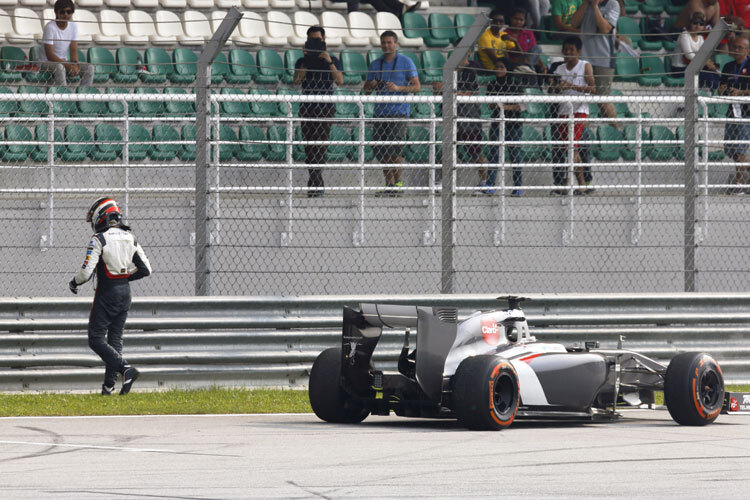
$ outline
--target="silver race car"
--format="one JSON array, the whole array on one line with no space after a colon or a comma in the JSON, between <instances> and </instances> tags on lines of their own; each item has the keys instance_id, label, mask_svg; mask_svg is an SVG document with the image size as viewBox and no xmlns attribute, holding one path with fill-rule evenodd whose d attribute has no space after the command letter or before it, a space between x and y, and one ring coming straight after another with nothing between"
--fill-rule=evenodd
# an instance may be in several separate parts
<instances>
[{"instance_id":1,"label":"silver race car","mask_svg":"<svg viewBox=\"0 0 750 500\"><path fill-rule=\"evenodd\" d=\"M342 346L324 350L314 362L309 379L309 398L315 414L325 422L359 423L370 414L387 415L391 412L408 417L455 418L467 428L477 430L498 430L510 426L516 418L547 419L577 419L614 418L618 407L625 405L637 406L654 403L654 391L664 391L666 406L673 419L679 424L698 426L714 422L725 404L724 380L720 366L710 355L703 353L680 353L666 366L641 354L623 349L599 349L597 343L586 343L585 347L569 348L557 343L538 342L531 334L521 304L523 297L501 297L509 303L505 310L478 311L459 322L456 309L392 305L362 304L360 311L344 307ZM378 370L373 361L373 354L384 327L405 329L405 340L395 371ZM410 350L410 331L416 327L416 349Z\"/></svg>"}]
</instances>

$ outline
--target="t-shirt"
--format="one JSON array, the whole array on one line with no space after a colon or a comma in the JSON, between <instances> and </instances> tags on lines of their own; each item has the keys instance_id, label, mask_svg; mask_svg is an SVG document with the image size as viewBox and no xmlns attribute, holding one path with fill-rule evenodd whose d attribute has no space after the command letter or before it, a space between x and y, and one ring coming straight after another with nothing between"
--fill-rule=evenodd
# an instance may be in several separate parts
<instances>
[{"instance_id":1,"label":"t-shirt","mask_svg":"<svg viewBox=\"0 0 750 500\"><path fill-rule=\"evenodd\" d=\"M555 66L554 74L560 76L560 80L574 85L581 86L586 85L585 76L585 68L588 63L580 59L573 68L569 69L565 63ZM559 105L558 112L560 115L567 116L578 113L588 114L588 103L584 102L579 102L575 105L568 101L566 101ZM561 95L566 95L577 96L584 95L583 93L572 89L568 89L563 91Z\"/></svg>"},{"instance_id":2,"label":"t-shirt","mask_svg":"<svg viewBox=\"0 0 750 500\"><path fill-rule=\"evenodd\" d=\"M477 70L480 69L475 61L470 61L468 66L462 68L458 71L457 78L457 92L477 92L479 88L477 78ZM467 118L481 118L481 104L473 103L458 102L456 107L457 111L457 116Z\"/></svg>"},{"instance_id":3,"label":"t-shirt","mask_svg":"<svg viewBox=\"0 0 750 500\"><path fill-rule=\"evenodd\" d=\"M588 6L580 27L581 32L580 36L583 43L581 58L589 61L593 66L613 68L615 63L614 54L614 30L617 24L620 12L617 0L607 0L598 6L603 17L612 25L613 29L611 36L602 36L599 32L595 19L594 9Z\"/></svg>"},{"instance_id":4,"label":"t-shirt","mask_svg":"<svg viewBox=\"0 0 750 500\"><path fill-rule=\"evenodd\" d=\"M515 44L513 41L500 39L506 34L504 31L500 31L497 37L493 36L491 29L488 28L480 37L477 43L477 45L480 61L485 69L495 70L495 66L493 62L485 52L485 49L494 49L496 57L501 58L504 56L506 50L515 48Z\"/></svg>"},{"instance_id":5,"label":"t-shirt","mask_svg":"<svg viewBox=\"0 0 750 500\"><path fill-rule=\"evenodd\" d=\"M488 84L487 95L522 95L522 87L517 83L516 79L508 75L501 79L496 78ZM505 118L512 119L519 119L522 113L518 110L505 110L504 113ZM500 109L496 108L492 111L493 118L500 118Z\"/></svg>"},{"instance_id":6,"label":"t-shirt","mask_svg":"<svg viewBox=\"0 0 750 500\"><path fill-rule=\"evenodd\" d=\"M746 90L750 89L750 58L746 58L743 62L739 64L735 61L728 62L722 69L721 80L721 84L725 84L728 89L734 88L742 90ZM750 104L734 104L729 106L727 113L727 117L750 117Z\"/></svg>"},{"instance_id":7,"label":"t-shirt","mask_svg":"<svg viewBox=\"0 0 750 500\"><path fill-rule=\"evenodd\" d=\"M386 61L383 55L369 65L366 81L377 80L382 83L387 82L392 82L399 86L404 86L408 85L411 78L418 78L417 68L411 58L397 53L391 62ZM409 116L410 112L410 106L407 101L406 103L376 103L374 107L374 116L378 117L387 116ZM407 93L396 91L377 90L377 95L383 96L394 95L407 95Z\"/></svg>"},{"instance_id":8,"label":"t-shirt","mask_svg":"<svg viewBox=\"0 0 750 500\"><path fill-rule=\"evenodd\" d=\"M570 25L570 21L573 15L581 4L583 0L551 0L550 14L553 16L560 15L563 24Z\"/></svg>"},{"instance_id":9,"label":"t-shirt","mask_svg":"<svg viewBox=\"0 0 750 500\"><path fill-rule=\"evenodd\" d=\"M58 57L64 60L68 60L68 51L71 41L78 41L78 31L76 22L68 21L65 30L61 30L55 21L51 21L44 27L42 45L52 45L54 54ZM40 53L40 61L48 61L45 51L43 49Z\"/></svg>"},{"instance_id":10,"label":"t-shirt","mask_svg":"<svg viewBox=\"0 0 750 500\"><path fill-rule=\"evenodd\" d=\"M301 83L302 95L333 95L334 91L334 84L332 72L328 63L321 59L321 68L325 66L325 70L307 70L305 76ZM304 116L325 116L324 111L336 108L334 103L303 103L300 104L300 114ZM338 70L342 72L342 66L338 58L334 56L330 56L333 63ZM295 70L305 68L304 62L304 58L299 58L295 64Z\"/></svg>"},{"instance_id":11,"label":"t-shirt","mask_svg":"<svg viewBox=\"0 0 750 500\"><path fill-rule=\"evenodd\" d=\"M516 37L519 46L522 52L527 54L531 49L537 45L535 37L532 31L527 29L521 29Z\"/></svg>"},{"instance_id":12,"label":"t-shirt","mask_svg":"<svg viewBox=\"0 0 750 500\"><path fill-rule=\"evenodd\" d=\"M719 0L720 10L720 14L722 17L728 15L734 15L743 19L745 23L745 29L750 28L750 1L746 0Z\"/></svg>"},{"instance_id":13,"label":"t-shirt","mask_svg":"<svg viewBox=\"0 0 750 500\"><path fill-rule=\"evenodd\" d=\"M679 36L676 45L675 54L672 55L672 67L677 68L686 67L704 43L704 39L700 34L697 36L697 40L693 40L691 34L687 31L683 31Z\"/></svg>"}]
</instances>

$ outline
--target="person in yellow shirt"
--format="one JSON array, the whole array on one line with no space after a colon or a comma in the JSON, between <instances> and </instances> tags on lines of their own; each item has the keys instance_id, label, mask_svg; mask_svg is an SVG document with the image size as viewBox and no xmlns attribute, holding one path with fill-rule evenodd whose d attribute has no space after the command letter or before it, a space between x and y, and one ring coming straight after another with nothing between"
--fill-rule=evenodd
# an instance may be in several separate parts
<instances>
[{"instance_id":1,"label":"person in yellow shirt","mask_svg":"<svg viewBox=\"0 0 750 500\"><path fill-rule=\"evenodd\" d=\"M481 64L486 69L494 72L497 62L505 56L505 51L515 48L517 44L513 36L501 29L505 26L505 21L504 16L501 10L495 9L490 13L491 25L481 36L478 41L478 51Z\"/></svg>"}]
</instances>

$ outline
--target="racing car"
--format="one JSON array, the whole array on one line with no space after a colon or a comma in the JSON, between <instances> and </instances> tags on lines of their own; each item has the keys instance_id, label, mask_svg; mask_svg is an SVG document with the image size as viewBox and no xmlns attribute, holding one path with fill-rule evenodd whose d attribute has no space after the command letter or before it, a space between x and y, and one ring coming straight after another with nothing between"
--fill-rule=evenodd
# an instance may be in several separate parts
<instances>
[{"instance_id":1,"label":"racing car","mask_svg":"<svg viewBox=\"0 0 750 500\"><path fill-rule=\"evenodd\" d=\"M667 408L673 420L682 425L701 426L713 422L723 410L725 395L723 374L717 361L709 354L690 352L677 354L667 366L636 352L623 349L621 341L616 349L599 349L597 343L587 342L584 347L569 347L556 343L539 342L532 336L521 304L523 297L509 296L498 298L509 303L507 309L475 312L459 322L456 308L371 304L360 304L360 310L344 307L341 346L326 349L317 357L310 372L309 397L313 411L323 421L338 423L359 423L370 414L428 418L455 418L466 428L474 430L499 430L509 427L516 418L543 419L581 419L616 418L618 406L654 405L654 391L663 391ZM395 371L378 370L374 363L373 353L381 337L383 328L404 329L404 342ZM416 327L416 349L410 350L410 330Z\"/></svg>"}]
</instances>

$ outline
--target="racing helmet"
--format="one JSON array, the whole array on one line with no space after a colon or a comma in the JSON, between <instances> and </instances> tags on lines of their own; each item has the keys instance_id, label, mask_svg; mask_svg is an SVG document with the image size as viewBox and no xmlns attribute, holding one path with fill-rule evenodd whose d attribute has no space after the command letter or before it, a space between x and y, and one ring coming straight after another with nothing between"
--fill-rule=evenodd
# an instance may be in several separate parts
<instances>
[{"instance_id":1,"label":"racing helmet","mask_svg":"<svg viewBox=\"0 0 750 500\"><path fill-rule=\"evenodd\" d=\"M110 227L119 225L121 221L121 211L114 199L109 197L102 197L94 202L88 212L86 221L91 223L92 229L96 232L100 232Z\"/></svg>"}]
</instances>

